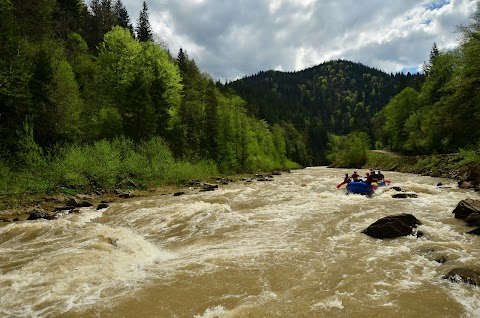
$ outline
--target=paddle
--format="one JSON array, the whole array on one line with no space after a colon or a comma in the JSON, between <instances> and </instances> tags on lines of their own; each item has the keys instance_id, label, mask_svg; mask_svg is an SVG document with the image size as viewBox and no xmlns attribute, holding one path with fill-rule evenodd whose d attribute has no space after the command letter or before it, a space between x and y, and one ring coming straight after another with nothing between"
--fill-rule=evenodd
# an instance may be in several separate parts
<instances>
[{"instance_id":1,"label":"paddle","mask_svg":"<svg viewBox=\"0 0 480 318\"><path fill-rule=\"evenodd\" d=\"M342 185L346 183L347 182L343 182L339 184L336 186L337 189L341 187Z\"/></svg>"},{"instance_id":2,"label":"paddle","mask_svg":"<svg viewBox=\"0 0 480 318\"><path fill-rule=\"evenodd\" d=\"M383 181L388 184L392 182L391 181L386 179L383 180Z\"/></svg>"}]
</instances>

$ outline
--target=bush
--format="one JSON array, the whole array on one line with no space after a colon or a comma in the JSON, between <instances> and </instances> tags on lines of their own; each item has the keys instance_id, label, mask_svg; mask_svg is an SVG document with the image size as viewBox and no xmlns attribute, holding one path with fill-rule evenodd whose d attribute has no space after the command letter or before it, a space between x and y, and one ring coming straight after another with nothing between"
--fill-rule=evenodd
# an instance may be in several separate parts
<instances>
[{"instance_id":1,"label":"bush","mask_svg":"<svg viewBox=\"0 0 480 318\"><path fill-rule=\"evenodd\" d=\"M0 192L2 193L6 193L10 188L11 190L12 184L13 174L11 170L2 159L0 162Z\"/></svg>"},{"instance_id":2,"label":"bush","mask_svg":"<svg viewBox=\"0 0 480 318\"><path fill-rule=\"evenodd\" d=\"M64 147L60 147L54 150L53 157L51 164L51 176L52 182L58 186L71 186L76 188L88 185L89 181L85 173L87 169L87 162L88 164L86 146L71 145Z\"/></svg>"},{"instance_id":3,"label":"bush","mask_svg":"<svg viewBox=\"0 0 480 318\"><path fill-rule=\"evenodd\" d=\"M330 136L330 143L331 151L327 158L331 163L331 166L336 167L349 168L360 167L366 164L367 160L367 152L370 148L370 140L367 134L363 132L355 132L345 136Z\"/></svg>"},{"instance_id":4,"label":"bush","mask_svg":"<svg viewBox=\"0 0 480 318\"><path fill-rule=\"evenodd\" d=\"M480 140L477 144L477 145L464 149L460 149L459 151L461 156L464 158L463 161L464 164L471 164L475 165L480 166Z\"/></svg>"},{"instance_id":5,"label":"bush","mask_svg":"<svg viewBox=\"0 0 480 318\"><path fill-rule=\"evenodd\" d=\"M201 161L194 164L189 162L178 162L171 166L165 174L163 182L167 184L182 184L190 180L200 180L208 178L217 175L218 172L215 163L208 161Z\"/></svg>"}]
</instances>

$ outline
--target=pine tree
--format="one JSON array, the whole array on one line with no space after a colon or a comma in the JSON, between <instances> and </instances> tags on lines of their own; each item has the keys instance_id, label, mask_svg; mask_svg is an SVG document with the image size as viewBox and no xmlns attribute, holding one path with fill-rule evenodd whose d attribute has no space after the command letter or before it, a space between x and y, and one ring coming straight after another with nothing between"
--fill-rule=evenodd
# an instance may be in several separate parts
<instances>
[{"instance_id":1,"label":"pine tree","mask_svg":"<svg viewBox=\"0 0 480 318\"><path fill-rule=\"evenodd\" d=\"M146 3L144 0L143 4L143 8L137 21L136 34L137 39L142 42L154 41L153 40L153 34L149 20L148 12L148 8Z\"/></svg>"},{"instance_id":2,"label":"pine tree","mask_svg":"<svg viewBox=\"0 0 480 318\"><path fill-rule=\"evenodd\" d=\"M83 23L83 13L84 7L83 0L57 0L57 4L53 19L55 22L55 30L57 34L64 40L66 40L69 34L73 32L77 32L78 33Z\"/></svg>"},{"instance_id":3,"label":"pine tree","mask_svg":"<svg viewBox=\"0 0 480 318\"><path fill-rule=\"evenodd\" d=\"M133 27L131 23L130 18L126 9L121 0L117 0L115 3L114 8L113 10L117 20L117 25L129 30L132 35L133 36L134 36L134 32Z\"/></svg>"},{"instance_id":4,"label":"pine tree","mask_svg":"<svg viewBox=\"0 0 480 318\"><path fill-rule=\"evenodd\" d=\"M425 62L422 68L425 76L429 76L431 71L431 68L434 62L434 60L440 53L440 52L435 42L434 41L432 48L430 52L430 56L428 64L426 63Z\"/></svg>"},{"instance_id":5,"label":"pine tree","mask_svg":"<svg viewBox=\"0 0 480 318\"><path fill-rule=\"evenodd\" d=\"M84 37L89 46L90 50L96 50L97 47L103 40L104 35L112 29L112 27L116 25L116 18L112 6L111 0L92 0L90 4L90 12L92 13L87 14L85 26L86 30Z\"/></svg>"}]
</instances>

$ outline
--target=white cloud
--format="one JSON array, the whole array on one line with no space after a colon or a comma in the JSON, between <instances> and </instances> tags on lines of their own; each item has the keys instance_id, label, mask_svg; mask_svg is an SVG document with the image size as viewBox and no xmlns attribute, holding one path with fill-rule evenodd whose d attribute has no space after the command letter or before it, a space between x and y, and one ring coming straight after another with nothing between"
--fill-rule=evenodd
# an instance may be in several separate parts
<instances>
[{"instance_id":1,"label":"white cloud","mask_svg":"<svg viewBox=\"0 0 480 318\"><path fill-rule=\"evenodd\" d=\"M149 8L150 21L156 34L165 41L173 55L182 47L196 61L201 70L211 74L214 79L230 80L270 69L290 71L303 69L333 59L342 58L392 72L419 67L428 59L431 47L435 41L440 49L450 49L458 44L459 34L455 32L458 24L468 24L470 15L474 12L477 0L401 0L396 1L372 0L248 0L236 1L214 0L151 0L146 2ZM133 0L123 0L130 14L131 20L135 22L141 9L141 3Z\"/></svg>"}]
</instances>

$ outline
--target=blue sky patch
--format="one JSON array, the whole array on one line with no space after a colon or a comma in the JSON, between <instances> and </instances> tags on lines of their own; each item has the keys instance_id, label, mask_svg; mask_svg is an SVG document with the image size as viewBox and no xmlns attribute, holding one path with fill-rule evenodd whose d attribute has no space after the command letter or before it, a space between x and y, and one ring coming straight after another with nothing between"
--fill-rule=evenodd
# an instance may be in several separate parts
<instances>
[{"instance_id":1,"label":"blue sky patch","mask_svg":"<svg viewBox=\"0 0 480 318\"><path fill-rule=\"evenodd\" d=\"M412 75L417 73L417 72L421 73L422 71L420 67L416 66L412 66L408 67L403 67L400 72L407 74L409 71Z\"/></svg>"},{"instance_id":2,"label":"blue sky patch","mask_svg":"<svg viewBox=\"0 0 480 318\"><path fill-rule=\"evenodd\" d=\"M438 1L432 2L425 5L425 8L430 11L433 11L441 8L446 5L450 4L452 2L449 0L440 0Z\"/></svg>"},{"instance_id":3,"label":"blue sky patch","mask_svg":"<svg viewBox=\"0 0 480 318\"><path fill-rule=\"evenodd\" d=\"M428 25L427 26L431 24L432 23L432 19L424 19L423 21L422 19L422 24L424 25Z\"/></svg>"}]
</instances>

